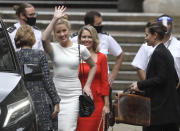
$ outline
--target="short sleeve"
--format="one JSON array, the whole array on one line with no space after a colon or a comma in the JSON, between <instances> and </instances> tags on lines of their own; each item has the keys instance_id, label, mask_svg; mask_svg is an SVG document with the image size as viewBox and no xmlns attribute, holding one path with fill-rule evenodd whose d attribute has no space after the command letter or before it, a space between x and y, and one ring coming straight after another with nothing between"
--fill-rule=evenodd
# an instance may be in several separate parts
<instances>
[{"instance_id":1,"label":"short sleeve","mask_svg":"<svg viewBox=\"0 0 180 131\"><path fill-rule=\"evenodd\" d=\"M147 65L151 55L153 51L152 52L153 48L149 46L149 47L145 44L141 45L141 46L133 60L131 64L131 65L135 67L143 70L146 71Z\"/></svg>"},{"instance_id":2,"label":"short sleeve","mask_svg":"<svg viewBox=\"0 0 180 131\"><path fill-rule=\"evenodd\" d=\"M109 49L109 54L112 54L114 56L118 56L122 53L122 49L120 45L119 46L119 42L118 44L117 42L113 37L109 35L108 37Z\"/></svg>"},{"instance_id":3,"label":"short sleeve","mask_svg":"<svg viewBox=\"0 0 180 131\"><path fill-rule=\"evenodd\" d=\"M33 28L34 33L35 35L36 41L32 48L33 49L38 49L44 51L43 45L42 42L42 32L39 30Z\"/></svg>"},{"instance_id":4,"label":"short sleeve","mask_svg":"<svg viewBox=\"0 0 180 131\"><path fill-rule=\"evenodd\" d=\"M180 57L174 57L174 62L176 63L174 63L176 71L178 75L178 78L180 78Z\"/></svg>"},{"instance_id":5,"label":"short sleeve","mask_svg":"<svg viewBox=\"0 0 180 131\"><path fill-rule=\"evenodd\" d=\"M70 40L74 43L78 43L78 36L73 36L75 37L70 37Z\"/></svg>"},{"instance_id":6,"label":"short sleeve","mask_svg":"<svg viewBox=\"0 0 180 131\"><path fill-rule=\"evenodd\" d=\"M170 51L172 55L173 55L175 68L178 75L178 78L180 78L180 41L178 40L174 37L173 36L171 44L169 48Z\"/></svg>"},{"instance_id":7,"label":"short sleeve","mask_svg":"<svg viewBox=\"0 0 180 131\"><path fill-rule=\"evenodd\" d=\"M80 45L80 55L82 60L86 60L91 56L89 51L88 50L84 45Z\"/></svg>"}]
</instances>

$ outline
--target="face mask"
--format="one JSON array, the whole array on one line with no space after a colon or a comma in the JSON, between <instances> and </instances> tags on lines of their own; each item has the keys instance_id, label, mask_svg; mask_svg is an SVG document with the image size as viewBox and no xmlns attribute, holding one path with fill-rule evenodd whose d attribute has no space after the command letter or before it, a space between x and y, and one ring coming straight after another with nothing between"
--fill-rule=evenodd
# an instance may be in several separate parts
<instances>
[{"instance_id":1,"label":"face mask","mask_svg":"<svg viewBox=\"0 0 180 131\"><path fill-rule=\"evenodd\" d=\"M102 33L102 30L103 26L94 26L95 30L96 28L97 33Z\"/></svg>"},{"instance_id":2,"label":"face mask","mask_svg":"<svg viewBox=\"0 0 180 131\"><path fill-rule=\"evenodd\" d=\"M27 21L25 21L28 25L33 26L36 24L36 17L26 17L27 19Z\"/></svg>"}]
</instances>

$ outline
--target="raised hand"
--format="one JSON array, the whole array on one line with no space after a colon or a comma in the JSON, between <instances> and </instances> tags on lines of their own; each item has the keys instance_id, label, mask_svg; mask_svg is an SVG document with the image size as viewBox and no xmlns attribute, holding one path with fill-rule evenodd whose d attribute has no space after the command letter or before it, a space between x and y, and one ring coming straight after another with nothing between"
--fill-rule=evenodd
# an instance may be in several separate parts
<instances>
[{"instance_id":1,"label":"raised hand","mask_svg":"<svg viewBox=\"0 0 180 131\"><path fill-rule=\"evenodd\" d=\"M55 7L54 15L55 16L53 17L58 19L64 17L66 15L65 12L67 8L63 6L57 6L59 7Z\"/></svg>"}]
</instances>

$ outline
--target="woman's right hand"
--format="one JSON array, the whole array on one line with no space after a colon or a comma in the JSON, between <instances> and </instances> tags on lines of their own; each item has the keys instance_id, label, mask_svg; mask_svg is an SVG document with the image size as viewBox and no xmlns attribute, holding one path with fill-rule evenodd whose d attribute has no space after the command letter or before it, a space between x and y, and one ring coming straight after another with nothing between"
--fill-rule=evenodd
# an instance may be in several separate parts
<instances>
[{"instance_id":1,"label":"woman's right hand","mask_svg":"<svg viewBox=\"0 0 180 131\"><path fill-rule=\"evenodd\" d=\"M93 101L93 97L90 87L86 86L83 88L83 93L85 93L89 96L90 96Z\"/></svg>"},{"instance_id":2,"label":"woman's right hand","mask_svg":"<svg viewBox=\"0 0 180 131\"><path fill-rule=\"evenodd\" d=\"M65 12L65 11L67 8L63 6L57 6L59 7L55 7L54 16L54 18L58 19L64 17L66 15Z\"/></svg>"}]
</instances>

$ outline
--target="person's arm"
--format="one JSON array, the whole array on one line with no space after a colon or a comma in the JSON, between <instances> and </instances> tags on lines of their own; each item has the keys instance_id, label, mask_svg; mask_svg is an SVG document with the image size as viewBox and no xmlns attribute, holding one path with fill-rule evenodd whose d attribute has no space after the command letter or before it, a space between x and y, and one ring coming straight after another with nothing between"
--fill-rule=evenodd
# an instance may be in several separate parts
<instances>
[{"instance_id":1,"label":"person's arm","mask_svg":"<svg viewBox=\"0 0 180 131\"><path fill-rule=\"evenodd\" d=\"M137 68L137 72L140 79L141 80L145 80L146 78L146 72L143 70L139 68Z\"/></svg>"},{"instance_id":2,"label":"person's arm","mask_svg":"<svg viewBox=\"0 0 180 131\"><path fill-rule=\"evenodd\" d=\"M179 81L176 87L177 89L180 88L180 79L179 77Z\"/></svg>"},{"instance_id":3,"label":"person's arm","mask_svg":"<svg viewBox=\"0 0 180 131\"><path fill-rule=\"evenodd\" d=\"M109 76L109 83L111 86L114 81L118 73L123 60L124 55L123 51L119 56L116 57L116 61L114 66L113 67L112 71Z\"/></svg>"},{"instance_id":4,"label":"person's arm","mask_svg":"<svg viewBox=\"0 0 180 131\"><path fill-rule=\"evenodd\" d=\"M60 109L59 108L60 99L57 92L53 81L50 75L50 72L47 59L46 56L46 55L42 50L40 54L41 58L40 60L42 68L42 69L44 76L44 77L43 81L45 86L44 87L47 93L50 97L54 106L54 110L52 114L52 118L55 118L58 114Z\"/></svg>"},{"instance_id":5,"label":"person's arm","mask_svg":"<svg viewBox=\"0 0 180 131\"><path fill-rule=\"evenodd\" d=\"M131 64L131 65L137 69L137 73L140 79L141 80L145 80L146 76L146 72L145 71L147 67L149 59L150 59L151 54L151 50L153 50L153 48L149 46L148 47L146 43L144 44L142 44L137 53L136 54L136 55L133 60Z\"/></svg>"},{"instance_id":6,"label":"person's arm","mask_svg":"<svg viewBox=\"0 0 180 131\"><path fill-rule=\"evenodd\" d=\"M65 14L64 11L65 13L66 8L63 6L57 6L59 7L55 7L54 15L50 23L47 27L43 33L42 38L43 46L46 52L49 53L51 52L50 41L51 35L52 29L53 31L54 26L56 23L58 19L62 18Z\"/></svg>"},{"instance_id":7,"label":"person's arm","mask_svg":"<svg viewBox=\"0 0 180 131\"><path fill-rule=\"evenodd\" d=\"M87 60L84 61L89 65L90 69L89 71L87 80L83 89L83 93L84 92L93 99L93 98L90 87L93 79L95 75L97 68L95 63L90 56Z\"/></svg>"},{"instance_id":8,"label":"person's arm","mask_svg":"<svg viewBox=\"0 0 180 131\"><path fill-rule=\"evenodd\" d=\"M100 91L102 96L103 96L104 100L104 104L103 111L102 110L103 115L108 114L110 112L109 99L109 94L110 88L108 80L108 67L107 58L103 53L102 56L101 55L99 62L100 60L101 72L101 77L100 81L101 85Z\"/></svg>"},{"instance_id":9,"label":"person's arm","mask_svg":"<svg viewBox=\"0 0 180 131\"><path fill-rule=\"evenodd\" d=\"M109 103L109 96L104 96L104 104L103 111L103 115L108 114L110 112Z\"/></svg>"}]
</instances>

